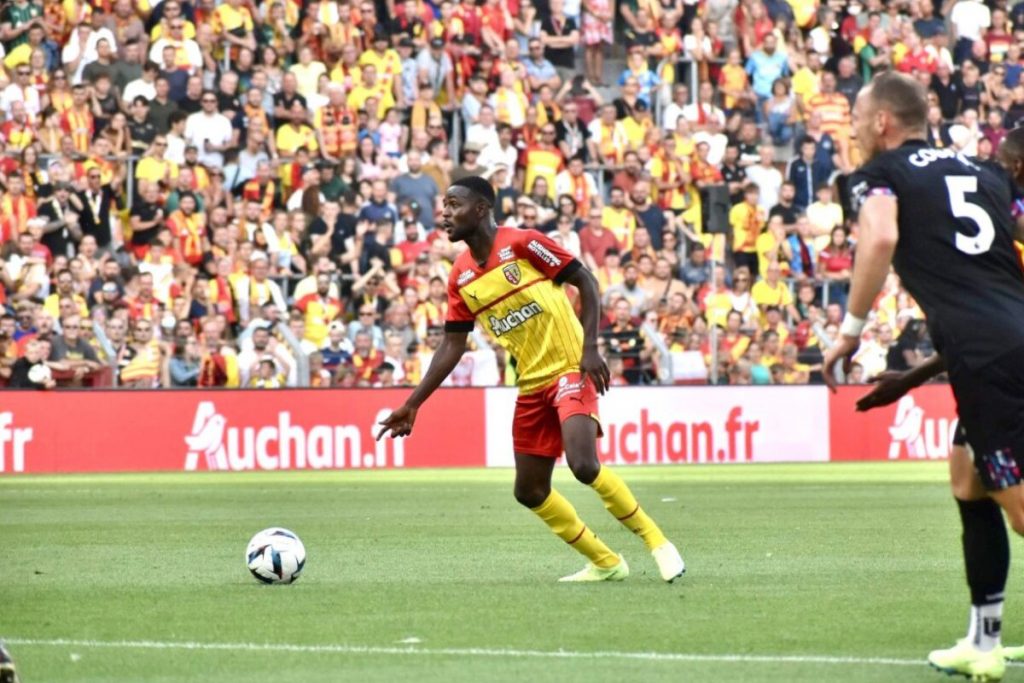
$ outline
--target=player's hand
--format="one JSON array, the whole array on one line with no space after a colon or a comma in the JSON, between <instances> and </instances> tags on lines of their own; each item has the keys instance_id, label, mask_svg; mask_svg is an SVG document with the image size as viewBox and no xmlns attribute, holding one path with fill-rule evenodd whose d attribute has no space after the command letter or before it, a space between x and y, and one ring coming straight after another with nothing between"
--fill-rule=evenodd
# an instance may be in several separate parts
<instances>
[{"instance_id":1,"label":"player's hand","mask_svg":"<svg viewBox=\"0 0 1024 683\"><path fill-rule=\"evenodd\" d=\"M834 394L837 389L837 380L835 376L835 368L838 362L842 360L844 373L848 373L850 369L851 357L859 346L859 339L843 335L825 354L822 372L825 383Z\"/></svg>"},{"instance_id":2,"label":"player's hand","mask_svg":"<svg viewBox=\"0 0 1024 683\"><path fill-rule=\"evenodd\" d=\"M407 405L404 405L393 412L385 419L378 424L383 425L375 440L379 441L389 430L391 438L397 438L411 435L417 413L417 409Z\"/></svg>"},{"instance_id":3,"label":"player's hand","mask_svg":"<svg viewBox=\"0 0 1024 683\"><path fill-rule=\"evenodd\" d=\"M603 395L606 391L610 383L610 372L606 363L598 351L596 347L585 348L580 363L581 372L585 377L589 377L594 384L598 394Z\"/></svg>"},{"instance_id":4,"label":"player's hand","mask_svg":"<svg viewBox=\"0 0 1024 683\"><path fill-rule=\"evenodd\" d=\"M857 400L856 407L857 412L865 412L871 409L893 404L913 388L908 384L904 373L888 371L874 377L868 381L875 385L870 392Z\"/></svg>"}]
</instances>

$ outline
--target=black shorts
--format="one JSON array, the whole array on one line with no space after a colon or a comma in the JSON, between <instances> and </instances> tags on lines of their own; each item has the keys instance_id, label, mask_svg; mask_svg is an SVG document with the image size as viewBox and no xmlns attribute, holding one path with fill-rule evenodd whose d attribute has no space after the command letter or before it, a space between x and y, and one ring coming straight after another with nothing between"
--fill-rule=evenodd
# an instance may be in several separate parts
<instances>
[{"instance_id":1,"label":"black shorts","mask_svg":"<svg viewBox=\"0 0 1024 683\"><path fill-rule=\"evenodd\" d=\"M1018 351L1003 356L980 368L954 368L949 372L960 420L954 444L966 442L972 447L975 467L986 490L999 491L1024 482L1024 374L1024 361Z\"/></svg>"},{"instance_id":2,"label":"black shorts","mask_svg":"<svg viewBox=\"0 0 1024 683\"><path fill-rule=\"evenodd\" d=\"M968 445L962 423L958 420L956 429L955 429L952 441L953 446L958 446L962 447Z\"/></svg>"}]
</instances>

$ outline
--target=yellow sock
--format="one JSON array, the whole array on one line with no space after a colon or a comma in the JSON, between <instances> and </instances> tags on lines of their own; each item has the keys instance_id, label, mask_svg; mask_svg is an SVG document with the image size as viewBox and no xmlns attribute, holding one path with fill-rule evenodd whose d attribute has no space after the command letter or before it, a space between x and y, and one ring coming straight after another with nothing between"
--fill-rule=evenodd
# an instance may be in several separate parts
<instances>
[{"instance_id":1,"label":"yellow sock","mask_svg":"<svg viewBox=\"0 0 1024 683\"><path fill-rule=\"evenodd\" d=\"M599 495L608 511L617 518L620 523L642 538L647 548L652 550L665 543L667 539L656 523L644 512L626 484L619 476L606 467L602 467L597 477L590 485Z\"/></svg>"},{"instance_id":2,"label":"yellow sock","mask_svg":"<svg viewBox=\"0 0 1024 683\"><path fill-rule=\"evenodd\" d=\"M582 522L572 504L553 488L546 500L540 506L531 509L555 534L588 559L595 565L602 568L614 567L620 561L617 555L613 552Z\"/></svg>"}]
</instances>

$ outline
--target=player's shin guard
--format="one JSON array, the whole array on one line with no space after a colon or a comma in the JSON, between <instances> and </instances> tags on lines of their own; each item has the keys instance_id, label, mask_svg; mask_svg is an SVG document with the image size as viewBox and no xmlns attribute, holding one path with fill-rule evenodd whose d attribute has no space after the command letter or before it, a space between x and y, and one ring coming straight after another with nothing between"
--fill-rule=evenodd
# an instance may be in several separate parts
<instances>
[{"instance_id":1,"label":"player's shin guard","mask_svg":"<svg viewBox=\"0 0 1024 683\"><path fill-rule=\"evenodd\" d=\"M967 638L981 651L988 651L1000 646L1001 619L1004 595L1010 560L1008 536L1000 507L990 499L967 501L957 500L963 527L962 542L968 586L970 590L972 607Z\"/></svg>"},{"instance_id":2,"label":"player's shin guard","mask_svg":"<svg viewBox=\"0 0 1024 683\"><path fill-rule=\"evenodd\" d=\"M648 549L653 550L668 541L658 526L641 507L625 482L616 474L606 467L602 466L596 478L590 485L600 496L606 508L621 523L630 530L641 537Z\"/></svg>"},{"instance_id":3,"label":"player's shin guard","mask_svg":"<svg viewBox=\"0 0 1024 683\"><path fill-rule=\"evenodd\" d=\"M608 568L618 565L620 558L613 552L582 522L572 504L553 488L546 500L540 506L531 509L555 534L588 559L597 567Z\"/></svg>"}]
</instances>

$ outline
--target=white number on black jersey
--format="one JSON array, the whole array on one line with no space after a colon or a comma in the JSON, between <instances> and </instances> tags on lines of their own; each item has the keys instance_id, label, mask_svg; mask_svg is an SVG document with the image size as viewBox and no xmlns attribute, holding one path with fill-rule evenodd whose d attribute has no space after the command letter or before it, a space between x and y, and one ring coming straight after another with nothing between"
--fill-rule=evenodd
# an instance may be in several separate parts
<instances>
[{"instance_id":1,"label":"white number on black jersey","mask_svg":"<svg viewBox=\"0 0 1024 683\"><path fill-rule=\"evenodd\" d=\"M988 214L981 206L967 201L965 194L977 192L978 176L947 176L945 180L949 193L951 210L954 216L973 221L978 227L977 235L967 235L957 232L955 239L955 245L961 251L970 255L979 255L988 251L991 247L995 237L995 229L992 221Z\"/></svg>"}]
</instances>

